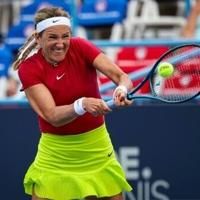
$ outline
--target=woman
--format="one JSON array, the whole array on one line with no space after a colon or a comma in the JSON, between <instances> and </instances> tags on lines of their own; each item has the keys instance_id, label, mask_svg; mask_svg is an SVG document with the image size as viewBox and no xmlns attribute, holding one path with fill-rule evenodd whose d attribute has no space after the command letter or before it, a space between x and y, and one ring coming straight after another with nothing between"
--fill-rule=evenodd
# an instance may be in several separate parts
<instances>
[{"instance_id":1,"label":"woman","mask_svg":"<svg viewBox=\"0 0 200 200\"><path fill-rule=\"evenodd\" d=\"M118 199L122 199L122 191L131 191L131 187L126 181L122 168L116 159L111 141L107 132L103 116L111 110L100 97L97 80L96 70L98 70L106 75L118 85L113 94L116 106L128 106L131 102L126 99L127 92L132 86L131 81L126 74L113 63L96 47L84 39L71 37L71 26L68 14L63 10L59 8L52 8L44 8L38 11L35 17L36 32L21 49L14 66L18 71L25 93L34 111L38 114L41 136L38 147L38 151L34 161L28 170L25 177L24 182L25 191L32 196L32 200L52 199L56 200L79 199L92 199L105 198L113 200ZM32 49L39 49L32 54Z\"/></svg>"}]
</instances>

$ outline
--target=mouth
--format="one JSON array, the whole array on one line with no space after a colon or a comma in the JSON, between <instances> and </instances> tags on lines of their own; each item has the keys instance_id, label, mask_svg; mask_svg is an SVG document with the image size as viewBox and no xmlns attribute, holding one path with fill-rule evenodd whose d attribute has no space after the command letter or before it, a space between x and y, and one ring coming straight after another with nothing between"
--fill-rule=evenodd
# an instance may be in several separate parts
<instances>
[{"instance_id":1,"label":"mouth","mask_svg":"<svg viewBox=\"0 0 200 200\"><path fill-rule=\"evenodd\" d=\"M52 55L54 58L59 60L64 58L66 54L66 50L63 48L54 48L56 49L52 49Z\"/></svg>"},{"instance_id":2,"label":"mouth","mask_svg":"<svg viewBox=\"0 0 200 200\"><path fill-rule=\"evenodd\" d=\"M53 49L52 51L56 54L65 54L65 49L61 48L63 49Z\"/></svg>"},{"instance_id":3,"label":"mouth","mask_svg":"<svg viewBox=\"0 0 200 200\"><path fill-rule=\"evenodd\" d=\"M59 63L60 62L65 58L66 52L64 49L53 49L52 51L52 55L51 59L56 63Z\"/></svg>"}]
</instances>

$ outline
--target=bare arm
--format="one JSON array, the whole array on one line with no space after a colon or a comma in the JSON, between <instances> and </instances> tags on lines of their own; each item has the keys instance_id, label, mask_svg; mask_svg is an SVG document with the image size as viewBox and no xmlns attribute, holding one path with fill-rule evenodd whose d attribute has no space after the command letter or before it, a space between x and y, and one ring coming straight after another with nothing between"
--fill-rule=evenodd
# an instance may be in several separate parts
<instances>
[{"instance_id":1,"label":"bare arm","mask_svg":"<svg viewBox=\"0 0 200 200\"><path fill-rule=\"evenodd\" d=\"M25 93L32 107L37 114L49 123L56 127L58 127L69 123L78 117L81 116L77 114L74 109L74 103L73 103L69 105L56 106L55 102L49 90L42 84L37 84L25 90ZM107 106L103 100L94 98L84 98L83 101L83 107L85 111L90 113L95 116L102 115L103 115L111 111Z\"/></svg>"},{"instance_id":2,"label":"bare arm","mask_svg":"<svg viewBox=\"0 0 200 200\"><path fill-rule=\"evenodd\" d=\"M37 84L25 90L25 93L31 105L35 112L45 120L54 126L61 126L70 122L78 117L78 116L75 112L73 106L73 104L60 106L56 106L52 96L47 88L42 84Z\"/></svg>"},{"instance_id":3,"label":"bare arm","mask_svg":"<svg viewBox=\"0 0 200 200\"><path fill-rule=\"evenodd\" d=\"M186 23L184 27L183 26L182 35L183 37L188 38L194 37L195 32L197 23L198 16L200 16L200 0L196 0L195 6L194 4L189 15Z\"/></svg>"},{"instance_id":4,"label":"bare arm","mask_svg":"<svg viewBox=\"0 0 200 200\"><path fill-rule=\"evenodd\" d=\"M127 74L120 69L116 64L111 61L111 59L102 53L98 55L94 61L94 65L98 70L109 78L117 85L123 85L130 89L132 88L132 83Z\"/></svg>"},{"instance_id":5,"label":"bare arm","mask_svg":"<svg viewBox=\"0 0 200 200\"><path fill-rule=\"evenodd\" d=\"M108 58L105 54L101 53L95 58L94 63L93 63L97 70L98 70L112 80L116 85L120 85L125 87L128 91L133 87L132 82L126 73L122 71L120 67L119 67ZM115 89L114 96L115 104L119 106L129 105L131 102L127 100L125 91L118 87L116 91Z\"/></svg>"}]
</instances>

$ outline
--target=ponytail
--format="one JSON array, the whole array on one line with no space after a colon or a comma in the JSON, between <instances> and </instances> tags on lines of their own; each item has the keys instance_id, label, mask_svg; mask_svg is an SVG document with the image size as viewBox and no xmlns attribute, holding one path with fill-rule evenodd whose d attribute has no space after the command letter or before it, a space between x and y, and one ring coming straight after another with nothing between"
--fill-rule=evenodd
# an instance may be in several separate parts
<instances>
[{"instance_id":1,"label":"ponytail","mask_svg":"<svg viewBox=\"0 0 200 200\"><path fill-rule=\"evenodd\" d=\"M35 39L35 33L33 33L27 40L24 45L20 48L18 53L16 59L12 65L13 69L16 70L19 68L20 63L30 56L33 51L37 50L37 43Z\"/></svg>"}]
</instances>

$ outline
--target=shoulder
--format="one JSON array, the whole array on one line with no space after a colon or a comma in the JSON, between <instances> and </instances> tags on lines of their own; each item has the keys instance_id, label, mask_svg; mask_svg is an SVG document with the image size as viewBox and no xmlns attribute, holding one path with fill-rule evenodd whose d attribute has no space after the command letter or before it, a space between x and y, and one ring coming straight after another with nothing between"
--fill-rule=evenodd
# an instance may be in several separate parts
<instances>
[{"instance_id":1,"label":"shoulder","mask_svg":"<svg viewBox=\"0 0 200 200\"><path fill-rule=\"evenodd\" d=\"M91 55L94 51L96 55L97 52L97 54L101 52L101 51L95 44L88 40L80 37L73 37L72 39L71 37L70 44L71 48L78 49L78 51L81 51L81 53L85 54L87 50L87 52L88 57L90 53Z\"/></svg>"},{"instance_id":2,"label":"shoulder","mask_svg":"<svg viewBox=\"0 0 200 200\"><path fill-rule=\"evenodd\" d=\"M26 60L22 61L22 63L20 63L18 72L20 73L18 74L30 74L41 73L42 69L41 65L42 66L43 65L38 64L40 61L40 56L39 58L38 53L35 53L35 54L27 58Z\"/></svg>"},{"instance_id":3,"label":"shoulder","mask_svg":"<svg viewBox=\"0 0 200 200\"><path fill-rule=\"evenodd\" d=\"M19 78L23 86L23 90L31 86L36 84L41 83L44 77L44 73L43 66L40 62L40 56L38 56L38 53L37 53L32 56L31 56L22 62L19 66L18 72Z\"/></svg>"},{"instance_id":4,"label":"shoulder","mask_svg":"<svg viewBox=\"0 0 200 200\"><path fill-rule=\"evenodd\" d=\"M38 66L37 63L38 63L40 59L38 55L40 53L35 53L35 54L31 56L26 59L21 63L20 62L20 66L19 69L26 68L30 68L32 66L36 66L34 67Z\"/></svg>"},{"instance_id":5,"label":"shoulder","mask_svg":"<svg viewBox=\"0 0 200 200\"><path fill-rule=\"evenodd\" d=\"M89 46L94 46L94 44L88 40L80 37L72 37L70 40L70 44L73 46L77 46L81 47L84 46L82 47Z\"/></svg>"},{"instance_id":6,"label":"shoulder","mask_svg":"<svg viewBox=\"0 0 200 200\"><path fill-rule=\"evenodd\" d=\"M77 43L81 43L87 41L86 39L79 37L72 37L70 40L70 42L76 44Z\"/></svg>"}]
</instances>

